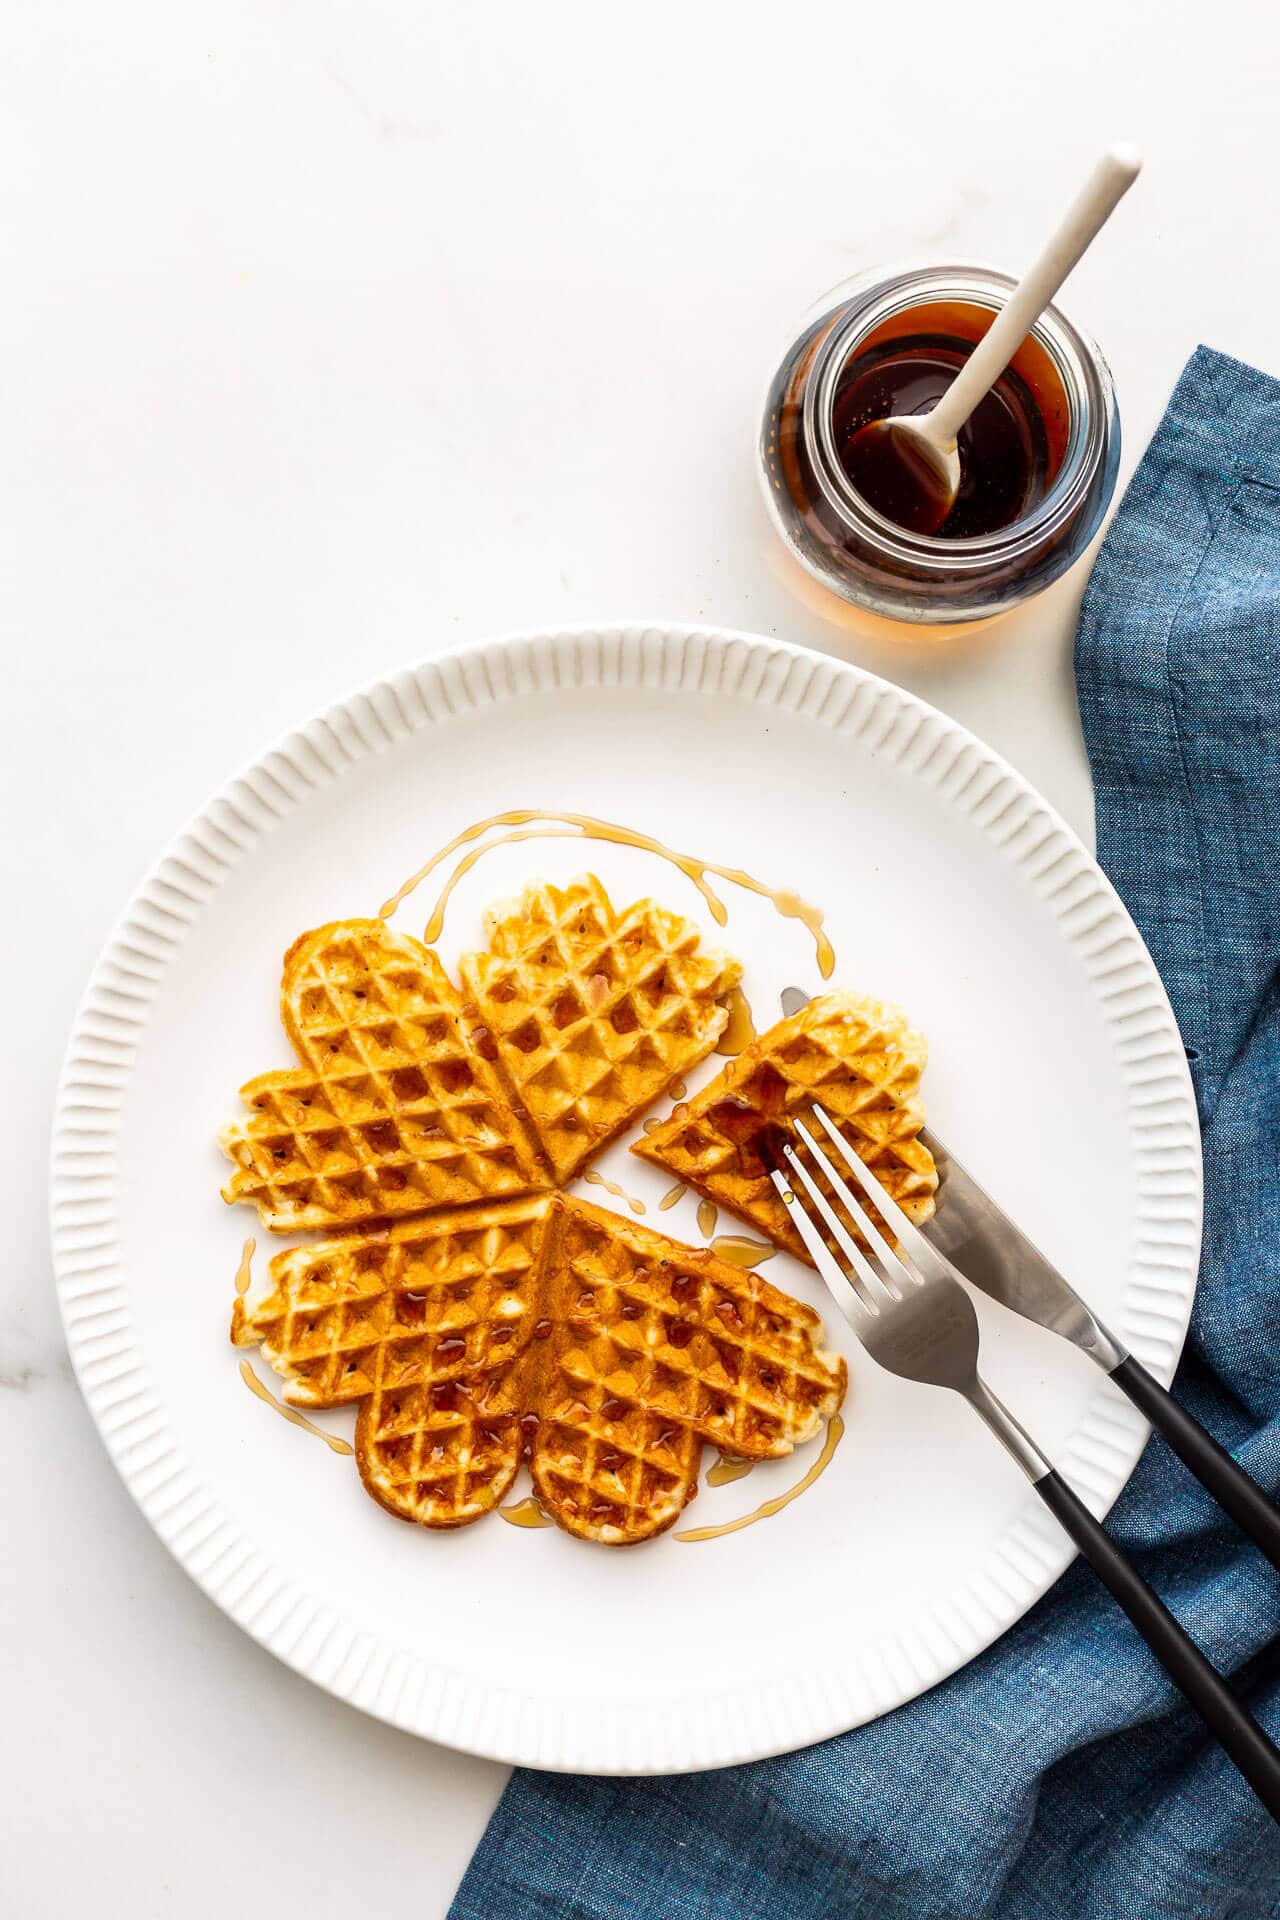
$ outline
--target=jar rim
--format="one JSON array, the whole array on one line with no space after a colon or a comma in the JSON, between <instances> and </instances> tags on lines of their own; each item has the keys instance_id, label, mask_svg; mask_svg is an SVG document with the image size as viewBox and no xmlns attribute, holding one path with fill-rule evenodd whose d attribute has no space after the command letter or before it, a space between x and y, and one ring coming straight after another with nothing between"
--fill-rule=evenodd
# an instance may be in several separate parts
<instances>
[{"instance_id":1,"label":"jar rim","mask_svg":"<svg viewBox=\"0 0 1280 1920\"><path fill-rule=\"evenodd\" d=\"M892 563L923 573L980 573L993 564L1006 564L1050 538L1072 517L1087 493L1106 451L1105 421L1112 387L1110 372L1096 343L1052 304L1040 315L1029 335L1046 352L1062 382L1069 409L1067 442L1057 474L1031 512L990 533L959 538L914 533L882 515L855 490L838 456L833 424L837 384L862 341L888 320L912 308L942 300L997 310L1017 282L1011 275L982 264L878 269L864 296L855 300L822 344L803 397L804 429L817 477L831 507L849 528Z\"/></svg>"}]
</instances>

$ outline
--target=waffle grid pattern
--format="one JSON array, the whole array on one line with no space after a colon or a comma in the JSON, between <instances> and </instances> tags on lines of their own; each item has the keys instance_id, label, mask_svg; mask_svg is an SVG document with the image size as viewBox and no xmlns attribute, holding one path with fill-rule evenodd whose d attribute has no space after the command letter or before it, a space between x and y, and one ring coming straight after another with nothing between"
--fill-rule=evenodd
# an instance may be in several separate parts
<instances>
[{"instance_id":1,"label":"waffle grid pattern","mask_svg":"<svg viewBox=\"0 0 1280 1920\"><path fill-rule=\"evenodd\" d=\"M529 1465L542 1504L567 1530L614 1544L643 1538L672 1523L696 1491L703 1441L751 1461L783 1455L812 1435L842 1399L846 1382L844 1362L815 1348L819 1316L757 1277L585 1203L568 1203L550 1285L557 1343Z\"/></svg>"},{"instance_id":2,"label":"waffle grid pattern","mask_svg":"<svg viewBox=\"0 0 1280 1920\"><path fill-rule=\"evenodd\" d=\"M819 1316L758 1278L589 1204L545 1195L498 1207L446 1215L275 1256L268 1293L252 1308L237 1300L231 1334L237 1345L258 1345L286 1382L286 1400L314 1408L361 1402L355 1437L359 1468L370 1493L393 1512L431 1527L461 1526L493 1508L505 1495L526 1449L538 1494L551 1517L570 1533L616 1545L638 1541L669 1526L695 1492L703 1441L752 1460L783 1454L812 1434L844 1397L845 1363L815 1347Z\"/></svg>"},{"instance_id":3,"label":"waffle grid pattern","mask_svg":"<svg viewBox=\"0 0 1280 1920\"><path fill-rule=\"evenodd\" d=\"M466 1031L458 996L434 953L377 921L336 922L303 936L286 954L281 1000L283 1021L302 1067L258 1076L241 1090L250 1114L222 1130L221 1145L237 1165L223 1197L254 1202L272 1231L342 1227L356 1222L500 1198L548 1183L490 1067Z\"/></svg>"},{"instance_id":4,"label":"waffle grid pattern","mask_svg":"<svg viewBox=\"0 0 1280 1920\"><path fill-rule=\"evenodd\" d=\"M898 1009L844 990L821 995L753 1041L719 1076L631 1149L766 1234L776 1245L808 1262L807 1252L752 1145L753 1136L767 1120L786 1127L789 1116L818 1101L828 1113L846 1141L917 1224L932 1217L937 1177L931 1156L918 1136L926 1121L918 1086L927 1056L925 1044Z\"/></svg>"},{"instance_id":5,"label":"waffle grid pattern","mask_svg":"<svg viewBox=\"0 0 1280 1920\"><path fill-rule=\"evenodd\" d=\"M540 1288L549 1195L500 1207L426 1218L419 1223L278 1254L270 1264L271 1291L252 1310L236 1301L231 1336L238 1345L260 1344L267 1360L288 1382L286 1400L313 1409L362 1402L356 1433L357 1458L366 1487L390 1510L429 1526L455 1526L477 1517L499 1501L514 1478L521 1452L514 1400L504 1389L530 1342Z\"/></svg>"},{"instance_id":6,"label":"waffle grid pattern","mask_svg":"<svg viewBox=\"0 0 1280 1920\"><path fill-rule=\"evenodd\" d=\"M562 889L540 882L485 916L489 950L463 957L460 974L478 1015L495 1041L500 1066L515 1102L525 1108L558 1184L567 1183L599 1149L635 1120L673 1083L710 1052L729 1018L722 1000L742 977L739 963L724 953L701 951L699 929L646 898L616 912L597 878L588 876Z\"/></svg>"}]
</instances>

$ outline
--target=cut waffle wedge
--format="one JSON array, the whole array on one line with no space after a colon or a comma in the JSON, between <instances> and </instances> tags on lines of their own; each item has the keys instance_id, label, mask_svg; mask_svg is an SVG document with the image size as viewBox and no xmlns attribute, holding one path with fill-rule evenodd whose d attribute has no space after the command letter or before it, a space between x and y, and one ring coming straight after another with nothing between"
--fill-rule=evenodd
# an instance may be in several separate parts
<instances>
[{"instance_id":1,"label":"cut waffle wedge","mask_svg":"<svg viewBox=\"0 0 1280 1920\"><path fill-rule=\"evenodd\" d=\"M585 1202L566 1204L557 1256L548 1272L554 1341L542 1379L529 1468L542 1505L561 1526L580 1537L619 1545L641 1540L670 1525L695 1493L703 1441L746 1460L779 1457L810 1437L841 1404L848 1380L844 1360L816 1346L823 1329L816 1313L758 1277Z\"/></svg>"},{"instance_id":2,"label":"cut waffle wedge","mask_svg":"<svg viewBox=\"0 0 1280 1920\"><path fill-rule=\"evenodd\" d=\"M268 1292L252 1306L237 1300L231 1334L237 1346L258 1345L287 1384L284 1399L313 1409L359 1402L355 1447L365 1487L390 1511L433 1528L457 1527L478 1518L502 1501L526 1453L540 1501L556 1524L578 1537L617 1546L644 1540L672 1524L695 1491L703 1442L753 1461L787 1453L839 1407L847 1381L844 1361L818 1348L819 1316L759 1278L586 1203L542 1194L503 1205L444 1214L282 1253L271 1262Z\"/></svg>"},{"instance_id":3,"label":"cut waffle wedge","mask_svg":"<svg viewBox=\"0 0 1280 1920\"><path fill-rule=\"evenodd\" d=\"M549 1181L490 1064L465 1024L458 995L433 952L376 919L330 923L300 937L286 953L281 994L282 1019L301 1066L258 1076L241 1090L250 1112L221 1131L220 1143L236 1165L223 1198L251 1202L272 1231L337 1227L432 1208L491 1201L547 1185Z\"/></svg>"},{"instance_id":4,"label":"cut waffle wedge","mask_svg":"<svg viewBox=\"0 0 1280 1920\"><path fill-rule=\"evenodd\" d=\"M359 1404L355 1453L366 1489L394 1514L438 1529L464 1525L492 1509L511 1487L523 1451L518 1385L539 1317L551 1195L451 1213L278 1254L269 1265L270 1290L255 1306L236 1299L231 1338L239 1346L259 1345L270 1364L286 1381L285 1401L314 1409Z\"/></svg>"},{"instance_id":5,"label":"cut waffle wedge","mask_svg":"<svg viewBox=\"0 0 1280 1920\"><path fill-rule=\"evenodd\" d=\"M720 1075L656 1129L635 1143L632 1150L759 1230L781 1248L807 1260L806 1250L771 1182L755 1142L767 1122L786 1126L788 1115L818 1101L848 1141L913 1221L920 1224L933 1214L937 1177L932 1158L918 1136L926 1120L918 1086L927 1055L925 1043L898 1008L844 990L820 995L753 1041Z\"/></svg>"},{"instance_id":6,"label":"cut waffle wedge","mask_svg":"<svg viewBox=\"0 0 1280 1920\"><path fill-rule=\"evenodd\" d=\"M742 974L738 962L722 952L702 952L698 927L644 898L616 912L598 879L589 875L560 889L542 882L485 915L490 950L464 957L460 973L476 1018L496 1042L497 1060L514 1104L525 1111L557 1183L563 1184L713 1048L729 1017L724 1002Z\"/></svg>"}]
</instances>

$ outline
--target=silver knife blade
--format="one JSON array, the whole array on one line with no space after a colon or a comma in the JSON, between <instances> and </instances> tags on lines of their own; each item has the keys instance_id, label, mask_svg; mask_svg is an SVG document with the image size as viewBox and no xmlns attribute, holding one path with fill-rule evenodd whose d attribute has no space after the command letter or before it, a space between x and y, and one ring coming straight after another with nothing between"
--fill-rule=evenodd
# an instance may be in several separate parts
<instances>
[{"instance_id":1,"label":"silver knife blade","mask_svg":"<svg viewBox=\"0 0 1280 1920\"><path fill-rule=\"evenodd\" d=\"M919 1137L933 1157L939 1175L938 1210L921 1229L930 1242L946 1255L972 1284L1014 1312L1075 1343L1109 1373L1126 1357L1125 1350L1041 1251L1005 1213L929 1127Z\"/></svg>"}]
</instances>

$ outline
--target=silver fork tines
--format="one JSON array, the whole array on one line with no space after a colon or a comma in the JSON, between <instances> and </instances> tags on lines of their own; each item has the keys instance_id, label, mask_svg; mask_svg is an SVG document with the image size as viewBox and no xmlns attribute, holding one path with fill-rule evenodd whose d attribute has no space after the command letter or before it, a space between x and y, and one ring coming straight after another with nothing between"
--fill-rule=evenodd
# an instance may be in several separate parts
<instances>
[{"instance_id":1,"label":"silver fork tines","mask_svg":"<svg viewBox=\"0 0 1280 1920\"><path fill-rule=\"evenodd\" d=\"M963 1394L1033 1479L1049 1471L1049 1464L1015 1420L991 1394L978 1374L978 1327L972 1303L949 1261L925 1242L897 1204L847 1144L823 1109L817 1106L790 1121L798 1145L778 1134L769 1174L825 1283L871 1357L893 1374L929 1385L944 1386ZM826 1149L828 1139L899 1244L892 1248L864 1201L841 1176ZM830 1194L822 1192L818 1174L828 1183Z\"/></svg>"},{"instance_id":2,"label":"silver fork tines","mask_svg":"<svg viewBox=\"0 0 1280 1920\"><path fill-rule=\"evenodd\" d=\"M904 1278L921 1285L922 1277L917 1266L899 1249L897 1256L882 1235L878 1222L858 1201L803 1122L798 1121L795 1129L833 1189L838 1192L855 1226L876 1257L880 1275L896 1298ZM864 1188L883 1210L887 1223L891 1208L903 1225L910 1225L884 1190L876 1184L873 1192L870 1176L857 1156L828 1121L827 1128L844 1162L861 1177ZM846 1249L855 1260L868 1264L862 1251L855 1242L849 1242ZM814 1108L813 1117L821 1122L827 1119L822 1109Z\"/></svg>"},{"instance_id":3,"label":"silver fork tines","mask_svg":"<svg viewBox=\"0 0 1280 1920\"><path fill-rule=\"evenodd\" d=\"M813 1206L854 1270L853 1275L843 1275L867 1310L873 1313L879 1312L879 1298L892 1292L880 1274L876 1272L821 1191L816 1181L794 1148L788 1143L781 1150L788 1168L799 1180ZM820 1253L833 1260L828 1245L804 1204L793 1205L793 1217L798 1230L821 1269ZM835 1178L829 1164L801 1123L795 1128L830 1182ZM775 1184L787 1185L780 1174L774 1174Z\"/></svg>"},{"instance_id":4,"label":"silver fork tines","mask_svg":"<svg viewBox=\"0 0 1280 1920\"><path fill-rule=\"evenodd\" d=\"M946 1387L962 1395L1011 1454L1223 1746L1275 1819L1280 1823L1280 1752L1091 1513L982 1379L978 1371L979 1329L971 1300L947 1254L927 1241L838 1130L826 1111L818 1106L790 1118L791 1139L781 1128L769 1128L760 1148L772 1180L822 1278L868 1354L887 1371L922 1384ZM837 1172L837 1162L849 1171L851 1182Z\"/></svg>"}]
</instances>

